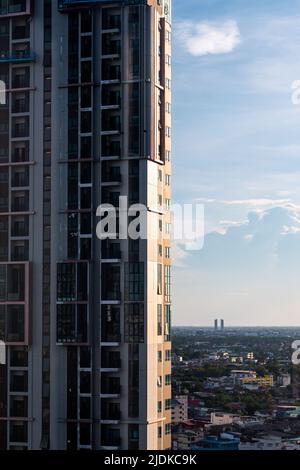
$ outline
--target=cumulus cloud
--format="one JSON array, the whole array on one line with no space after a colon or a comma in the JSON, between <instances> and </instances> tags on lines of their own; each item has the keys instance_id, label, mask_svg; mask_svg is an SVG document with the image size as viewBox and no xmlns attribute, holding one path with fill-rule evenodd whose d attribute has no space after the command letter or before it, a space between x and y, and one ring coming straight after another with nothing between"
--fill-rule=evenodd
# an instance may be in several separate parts
<instances>
[{"instance_id":1,"label":"cumulus cloud","mask_svg":"<svg viewBox=\"0 0 300 470\"><path fill-rule=\"evenodd\" d=\"M214 24L203 22L199 22L185 21L177 24L177 37L185 49L193 56L204 56L210 54L227 54L234 50L241 43L241 36L239 28L236 21L231 20L222 23Z\"/></svg>"},{"instance_id":2,"label":"cumulus cloud","mask_svg":"<svg viewBox=\"0 0 300 470\"><path fill-rule=\"evenodd\" d=\"M226 319L226 323L237 325L295 325L299 323L300 296L299 291L300 261L300 223L294 222L300 218L300 210L293 211L289 208L276 207L269 208L259 217L253 212L249 213L247 222L239 226L235 225L227 228L223 235L214 231L207 235L204 250L188 254L185 260L185 266L180 269L175 268L174 287L175 322L179 324L212 324L217 314ZM244 295L232 295L236 293L243 293Z\"/></svg>"}]
</instances>

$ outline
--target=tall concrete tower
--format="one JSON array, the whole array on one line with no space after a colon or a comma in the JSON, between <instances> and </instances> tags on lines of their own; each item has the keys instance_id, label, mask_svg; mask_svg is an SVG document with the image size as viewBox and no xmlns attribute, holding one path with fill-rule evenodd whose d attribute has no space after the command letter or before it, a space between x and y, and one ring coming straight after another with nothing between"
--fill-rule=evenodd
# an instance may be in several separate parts
<instances>
[{"instance_id":1,"label":"tall concrete tower","mask_svg":"<svg viewBox=\"0 0 300 470\"><path fill-rule=\"evenodd\" d=\"M92 1L58 0L2 0L0 4L0 79L6 84L7 100L0 107L0 338L6 343L6 365L0 365L0 449L140 449L163 450L171 447L171 271L169 230L170 226L171 174L171 2L164 0L99 0ZM129 205L141 203L146 207L148 238L135 240L121 238L118 223L115 238L100 241L96 236L97 206L105 203L117 208L120 196L127 196ZM157 227L155 237L149 235L153 227Z\"/></svg>"}]
</instances>

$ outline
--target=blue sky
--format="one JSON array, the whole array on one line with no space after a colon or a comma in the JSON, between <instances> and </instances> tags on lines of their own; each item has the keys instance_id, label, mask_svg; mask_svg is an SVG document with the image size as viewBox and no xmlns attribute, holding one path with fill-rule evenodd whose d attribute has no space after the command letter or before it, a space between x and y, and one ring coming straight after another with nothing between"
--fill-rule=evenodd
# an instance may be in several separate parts
<instances>
[{"instance_id":1,"label":"blue sky","mask_svg":"<svg viewBox=\"0 0 300 470\"><path fill-rule=\"evenodd\" d=\"M251 0L173 0L173 132L174 202L204 202L206 235L203 251L191 254L186 253L180 245L175 247L174 287L174 324L211 325L215 317L224 317L229 325L300 325L300 221L300 107L292 104L292 83L300 78L300 0Z\"/></svg>"}]
</instances>

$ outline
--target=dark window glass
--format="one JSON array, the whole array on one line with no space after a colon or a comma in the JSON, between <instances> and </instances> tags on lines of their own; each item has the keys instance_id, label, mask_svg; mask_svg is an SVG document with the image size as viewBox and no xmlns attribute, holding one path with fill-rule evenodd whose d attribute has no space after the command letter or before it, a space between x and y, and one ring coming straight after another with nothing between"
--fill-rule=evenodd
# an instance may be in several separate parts
<instances>
[{"instance_id":1,"label":"dark window glass","mask_svg":"<svg viewBox=\"0 0 300 470\"><path fill-rule=\"evenodd\" d=\"M125 263L125 301L144 301L144 263Z\"/></svg>"},{"instance_id":2,"label":"dark window glass","mask_svg":"<svg viewBox=\"0 0 300 470\"><path fill-rule=\"evenodd\" d=\"M28 365L28 355L27 351L23 348L13 347L11 347L10 356L10 366L13 367L27 367Z\"/></svg>"},{"instance_id":3,"label":"dark window glass","mask_svg":"<svg viewBox=\"0 0 300 470\"><path fill-rule=\"evenodd\" d=\"M144 343L144 304L134 303L136 304L125 304L125 342L130 343Z\"/></svg>"}]
</instances>

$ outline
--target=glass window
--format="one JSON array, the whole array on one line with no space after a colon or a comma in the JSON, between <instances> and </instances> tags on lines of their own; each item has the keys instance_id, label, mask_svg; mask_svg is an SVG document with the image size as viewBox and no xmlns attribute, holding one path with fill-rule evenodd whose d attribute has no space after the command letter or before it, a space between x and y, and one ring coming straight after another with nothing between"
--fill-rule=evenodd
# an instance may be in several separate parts
<instances>
[{"instance_id":1,"label":"glass window","mask_svg":"<svg viewBox=\"0 0 300 470\"><path fill-rule=\"evenodd\" d=\"M158 304L160 305L157 305L157 334L158 336L162 336L163 332L163 326L162 309L162 305Z\"/></svg>"},{"instance_id":2,"label":"glass window","mask_svg":"<svg viewBox=\"0 0 300 470\"><path fill-rule=\"evenodd\" d=\"M125 304L125 342L130 343L144 343L144 304L134 303L136 304Z\"/></svg>"},{"instance_id":3,"label":"glass window","mask_svg":"<svg viewBox=\"0 0 300 470\"><path fill-rule=\"evenodd\" d=\"M165 435L170 435L171 433L171 424L166 424L165 427Z\"/></svg>"},{"instance_id":4,"label":"glass window","mask_svg":"<svg viewBox=\"0 0 300 470\"><path fill-rule=\"evenodd\" d=\"M125 301L144 301L144 263L125 263Z\"/></svg>"},{"instance_id":5,"label":"glass window","mask_svg":"<svg viewBox=\"0 0 300 470\"><path fill-rule=\"evenodd\" d=\"M166 386L170 386L171 384L171 375L166 375L165 378L165 384Z\"/></svg>"}]
</instances>

